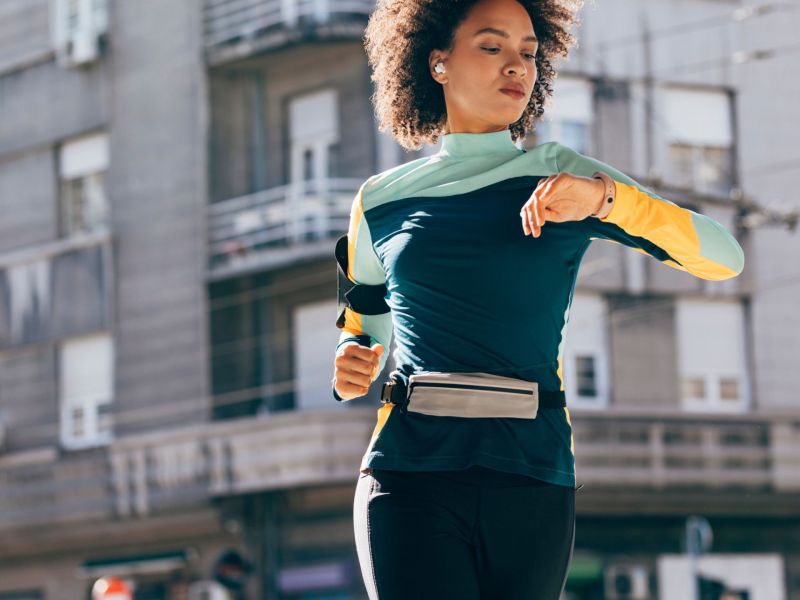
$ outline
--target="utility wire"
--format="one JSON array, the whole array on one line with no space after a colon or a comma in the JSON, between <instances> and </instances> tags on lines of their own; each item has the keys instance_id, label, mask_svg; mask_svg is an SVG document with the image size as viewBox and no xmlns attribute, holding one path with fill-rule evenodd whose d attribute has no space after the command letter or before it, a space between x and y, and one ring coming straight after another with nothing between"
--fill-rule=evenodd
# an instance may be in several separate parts
<instances>
[{"instance_id":1,"label":"utility wire","mask_svg":"<svg viewBox=\"0 0 800 600\"><path fill-rule=\"evenodd\" d=\"M739 65L750 62L775 58L776 56L796 53L800 51L800 43L786 45L751 51L738 51L733 53L728 56L700 61L695 63L689 63L673 66L663 69L659 69L653 72L654 75L662 77L668 74L703 71L711 69L717 70L732 65Z\"/></svg>"},{"instance_id":2,"label":"utility wire","mask_svg":"<svg viewBox=\"0 0 800 600\"><path fill-rule=\"evenodd\" d=\"M676 24L663 28L654 30L649 33L650 40L655 40L695 32L743 21L755 17L759 17L778 12L793 12L800 8L796 4L771 2L755 6L741 7L720 16L716 16L693 21ZM594 43L584 47L588 50L601 53L613 48L623 47L629 45L642 43L641 33L636 35L623 36Z\"/></svg>"}]
</instances>

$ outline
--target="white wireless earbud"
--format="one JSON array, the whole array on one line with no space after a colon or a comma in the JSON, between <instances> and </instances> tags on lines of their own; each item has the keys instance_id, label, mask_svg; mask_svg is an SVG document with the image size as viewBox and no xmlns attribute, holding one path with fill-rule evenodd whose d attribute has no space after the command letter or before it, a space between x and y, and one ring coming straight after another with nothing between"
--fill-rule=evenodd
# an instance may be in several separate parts
<instances>
[{"instance_id":1,"label":"white wireless earbud","mask_svg":"<svg viewBox=\"0 0 800 600\"><path fill-rule=\"evenodd\" d=\"M438 73L443 73L445 72L445 68L442 62L439 62L435 65L434 70Z\"/></svg>"}]
</instances>

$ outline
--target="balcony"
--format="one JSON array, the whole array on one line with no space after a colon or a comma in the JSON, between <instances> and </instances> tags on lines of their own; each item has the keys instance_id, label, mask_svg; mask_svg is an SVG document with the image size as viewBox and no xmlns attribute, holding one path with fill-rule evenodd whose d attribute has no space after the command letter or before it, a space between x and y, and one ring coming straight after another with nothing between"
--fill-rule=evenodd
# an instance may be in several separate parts
<instances>
[{"instance_id":1,"label":"balcony","mask_svg":"<svg viewBox=\"0 0 800 600\"><path fill-rule=\"evenodd\" d=\"M352 202L363 180L355 178L325 178L316 180L289 184L213 204L209 208L209 266L211 279L218 279L284 265L303 258L327 255L333 260L333 243L330 239L347 231Z\"/></svg>"},{"instance_id":2,"label":"balcony","mask_svg":"<svg viewBox=\"0 0 800 600\"><path fill-rule=\"evenodd\" d=\"M680 413L670 410L662 411L609 408L600 413L571 410L574 433L577 481L583 485L588 510L603 513L639 513L645 505L649 511L673 512L692 507L696 510L739 513L746 508L764 513L791 511L800 499L800 414L760 416L744 414Z\"/></svg>"},{"instance_id":3,"label":"balcony","mask_svg":"<svg viewBox=\"0 0 800 600\"><path fill-rule=\"evenodd\" d=\"M209 64L216 65L287 45L305 39L326 39L345 38L360 39L368 17L376 6L373 0L205 0L204 25L206 56Z\"/></svg>"},{"instance_id":4,"label":"balcony","mask_svg":"<svg viewBox=\"0 0 800 600\"><path fill-rule=\"evenodd\" d=\"M213 498L307 485L355 484L361 459L377 419L374 407L339 407L329 410L281 412L258 418L244 418L160 431L115 440L110 446L58 456L58 451L49 448L0 456L0 530L66 522L136 518L206 505ZM780 514L795 513L800 494L800 428L796 414L770 416L651 413L632 414L630 410L609 409L599 413L573 410L578 482L585 485L577 497L583 512L634 514L644 512L683 513L687 511Z\"/></svg>"},{"instance_id":5,"label":"balcony","mask_svg":"<svg viewBox=\"0 0 800 600\"><path fill-rule=\"evenodd\" d=\"M47 524L140 517L205 505L214 497L304 485L355 481L361 456L374 426L375 410L349 410L275 413L263 418L247 418L154 432L115 440L107 447L60 455L55 448L0 455L0 531Z\"/></svg>"}]
</instances>

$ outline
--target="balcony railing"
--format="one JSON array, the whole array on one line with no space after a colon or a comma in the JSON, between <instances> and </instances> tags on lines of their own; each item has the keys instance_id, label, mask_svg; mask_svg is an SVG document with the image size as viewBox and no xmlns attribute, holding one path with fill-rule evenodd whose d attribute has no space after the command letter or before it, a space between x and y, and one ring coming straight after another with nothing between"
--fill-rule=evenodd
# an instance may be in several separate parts
<instances>
[{"instance_id":1,"label":"balcony railing","mask_svg":"<svg viewBox=\"0 0 800 600\"><path fill-rule=\"evenodd\" d=\"M224 50L239 46L240 52L245 54L264 47L279 45L300 33L302 28L328 26L338 22L346 24L351 21L355 24L352 33L362 30L368 16L375 8L375 0L206 0L204 19L205 43L211 63L227 54ZM352 17L360 17L356 22ZM296 34L287 36L287 32Z\"/></svg>"},{"instance_id":2,"label":"balcony railing","mask_svg":"<svg viewBox=\"0 0 800 600\"><path fill-rule=\"evenodd\" d=\"M67 521L132 518L206 504L211 498L274 489L353 482L375 424L375 407L340 407L329 410L280 412L265 417L236 419L155 432L115 440L110 446L61 457L52 448L0 456L0 530ZM700 493L705 504L726 497L730 500L762 499L765 510L779 510L778 506L796 506L800 483L800 415L769 416L688 414L639 415L612 409L597 413L572 410L578 481L594 492L606 491L617 498L629 498L632 492L655 498L668 491Z\"/></svg>"},{"instance_id":3,"label":"balcony railing","mask_svg":"<svg viewBox=\"0 0 800 600\"><path fill-rule=\"evenodd\" d=\"M608 415L584 414L575 411L573 422L576 451L576 468L580 470L580 479L586 483L644 486L658 489L680 486L719 488L730 486L757 487L784 486L800 489L800 430L794 442L785 440L782 423L753 420L752 416L735 415L701 416L685 413L662 418L644 417L621 412L612 419ZM774 468L792 463L796 459L794 480L774 477Z\"/></svg>"},{"instance_id":4,"label":"balcony railing","mask_svg":"<svg viewBox=\"0 0 800 600\"><path fill-rule=\"evenodd\" d=\"M347 231L352 202L363 180L355 178L329 178L290 184L213 204L209 208L209 265L212 271L239 271L255 266L263 266L267 251L302 247L314 241L326 240Z\"/></svg>"}]
</instances>

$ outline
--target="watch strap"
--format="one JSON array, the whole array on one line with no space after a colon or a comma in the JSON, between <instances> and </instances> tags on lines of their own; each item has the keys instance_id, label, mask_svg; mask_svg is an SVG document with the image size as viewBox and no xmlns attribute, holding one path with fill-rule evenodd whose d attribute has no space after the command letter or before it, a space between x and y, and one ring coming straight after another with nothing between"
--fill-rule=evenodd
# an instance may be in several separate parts
<instances>
[{"instance_id":1,"label":"watch strap","mask_svg":"<svg viewBox=\"0 0 800 600\"><path fill-rule=\"evenodd\" d=\"M605 186L603 207L596 213L594 213L590 216L597 217L607 205L613 203L615 198L616 186L614 181L607 173L600 171L596 171L592 177L596 179L601 179L604 183Z\"/></svg>"}]
</instances>

